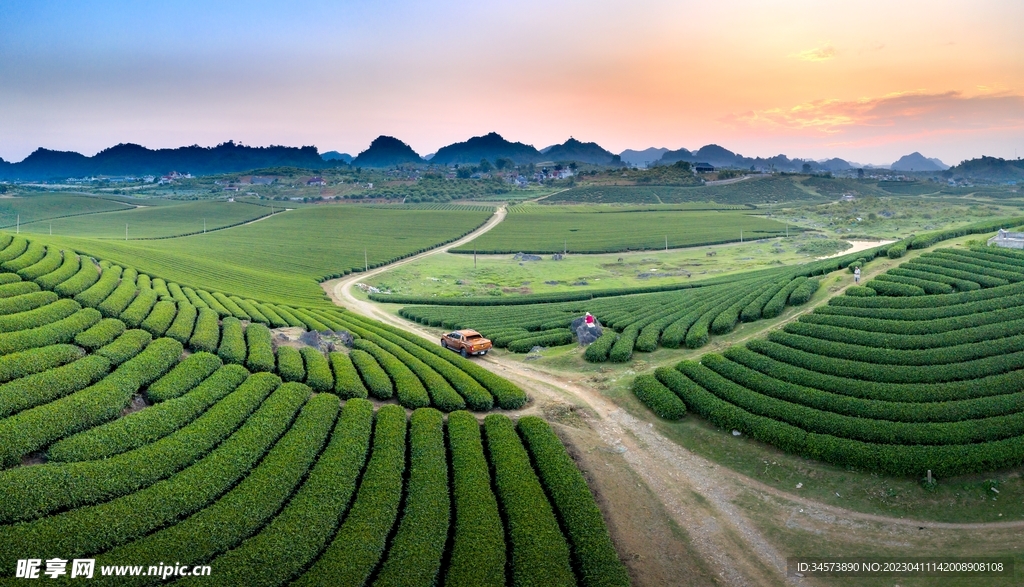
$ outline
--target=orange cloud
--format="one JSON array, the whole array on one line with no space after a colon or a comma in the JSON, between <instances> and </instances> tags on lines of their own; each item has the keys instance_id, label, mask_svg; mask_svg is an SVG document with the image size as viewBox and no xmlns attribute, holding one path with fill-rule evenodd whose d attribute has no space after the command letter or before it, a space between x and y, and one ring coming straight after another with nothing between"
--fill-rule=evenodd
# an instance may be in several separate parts
<instances>
[{"instance_id":1,"label":"orange cloud","mask_svg":"<svg viewBox=\"0 0 1024 587\"><path fill-rule=\"evenodd\" d=\"M800 60L816 62L830 60L834 58L838 55L838 52L830 43L823 46L802 51L791 55L791 56Z\"/></svg>"},{"instance_id":2,"label":"orange cloud","mask_svg":"<svg viewBox=\"0 0 1024 587\"><path fill-rule=\"evenodd\" d=\"M882 97L848 101L834 99L813 101L786 109L778 108L754 111L727 117L722 121L735 125L801 134L834 135L847 136L852 139L885 134L898 134L902 135L959 132L975 132L981 130L1005 130L1024 127L1024 96L1007 92L966 97L960 92L929 93L919 90L890 94Z\"/></svg>"}]
</instances>

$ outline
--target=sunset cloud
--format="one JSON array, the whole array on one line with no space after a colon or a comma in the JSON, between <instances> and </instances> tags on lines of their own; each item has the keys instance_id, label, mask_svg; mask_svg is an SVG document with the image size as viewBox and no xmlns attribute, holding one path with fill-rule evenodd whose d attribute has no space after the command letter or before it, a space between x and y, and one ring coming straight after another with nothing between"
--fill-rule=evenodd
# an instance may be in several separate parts
<instances>
[{"instance_id":1,"label":"sunset cloud","mask_svg":"<svg viewBox=\"0 0 1024 587\"><path fill-rule=\"evenodd\" d=\"M970 96L957 91L930 93L921 90L889 94L881 97L847 101L831 99L814 101L787 108L778 108L755 111L728 117L724 121L733 124L772 130L823 135L854 135L862 137L869 135L974 132L982 130L1006 130L1024 127L1024 96L1007 92Z\"/></svg>"},{"instance_id":2,"label":"sunset cloud","mask_svg":"<svg viewBox=\"0 0 1024 587\"><path fill-rule=\"evenodd\" d=\"M817 62L830 60L834 58L838 55L838 51L830 44L825 44L824 46L806 50L790 55L793 57L803 61Z\"/></svg>"}]
</instances>

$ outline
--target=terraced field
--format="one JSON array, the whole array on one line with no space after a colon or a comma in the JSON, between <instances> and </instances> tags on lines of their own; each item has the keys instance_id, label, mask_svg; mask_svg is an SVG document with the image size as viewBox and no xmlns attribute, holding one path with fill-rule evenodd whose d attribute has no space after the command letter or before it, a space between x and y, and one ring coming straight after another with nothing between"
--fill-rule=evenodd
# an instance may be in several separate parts
<instances>
[{"instance_id":1,"label":"terraced field","mask_svg":"<svg viewBox=\"0 0 1024 587\"><path fill-rule=\"evenodd\" d=\"M203 232L205 226L210 231L251 221L271 214L271 209L239 202L206 201L202 202L185 202L170 206L149 206L120 210L108 213L70 216L49 221L40 221L28 224L23 222L20 232L59 235L125 241L125 229L128 225L128 237L133 240L170 237ZM139 204L145 204L147 200L142 200ZM276 212L281 212L282 208L278 207Z\"/></svg>"},{"instance_id":2,"label":"terraced field","mask_svg":"<svg viewBox=\"0 0 1024 587\"><path fill-rule=\"evenodd\" d=\"M722 428L737 430L784 450L841 466L898 475L923 475L929 470L944 477L1016 466L1024 461L1024 414L1021 383L1024 379L1024 254L1002 248L940 249L926 253L855 289L761 339L670 368L659 368L652 377L637 378L633 390L659 414L676 419L686 408Z\"/></svg>"},{"instance_id":3,"label":"terraced field","mask_svg":"<svg viewBox=\"0 0 1024 587\"><path fill-rule=\"evenodd\" d=\"M507 585L626 585L630 583L585 480L551 428L540 418L490 414L481 424L468 410L521 407L527 398L519 388L452 353L382 324L339 310L282 306L191 288L10 235L0 236L0 496L0 576L13 576L17 558L96 558L96 565L212 565L212 576L181 580L212 585ZM275 346L269 326L349 331L356 337L353 348L324 353L315 347ZM159 577L115 578L116 583L157 584ZM399 402L374 409L366 397Z\"/></svg>"},{"instance_id":4,"label":"terraced field","mask_svg":"<svg viewBox=\"0 0 1024 587\"><path fill-rule=\"evenodd\" d=\"M786 233L786 226L779 222L751 214L750 210L693 210L651 209L636 207L574 206L564 207L524 205L511 207L505 220L499 225L471 242L451 250L455 253L497 254L522 252L535 254L568 252L573 253L604 253L634 250L674 248L714 244L778 236Z\"/></svg>"},{"instance_id":5,"label":"terraced field","mask_svg":"<svg viewBox=\"0 0 1024 587\"><path fill-rule=\"evenodd\" d=\"M325 205L306 207L275 215L255 223L210 233L156 241L124 241L48 236L39 236L47 243L124 265L196 288L206 288L238 295L256 297L264 301L311 305L327 301L317 282L368 267L376 267L458 238L485 222L490 215L490 208L463 210L382 210L350 205ZM260 213L270 209L237 203Z\"/></svg>"},{"instance_id":6,"label":"terraced field","mask_svg":"<svg viewBox=\"0 0 1024 587\"><path fill-rule=\"evenodd\" d=\"M123 203L114 199L60 194L42 194L22 197L10 197L0 198L0 228L15 228L19 222L23 226L33 222L62 218L78 215L88 215L105 212L121 212L133 209L134 205Z\"/></svg>"}]
</instances>

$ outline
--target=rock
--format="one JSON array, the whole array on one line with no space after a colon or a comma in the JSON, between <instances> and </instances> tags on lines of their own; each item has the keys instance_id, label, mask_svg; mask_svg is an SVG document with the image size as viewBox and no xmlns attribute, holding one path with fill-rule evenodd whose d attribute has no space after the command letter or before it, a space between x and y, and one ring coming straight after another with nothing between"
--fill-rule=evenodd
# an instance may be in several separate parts
<instances>
[{"instance_id":1,"label":"rock","mask_svg":"<svg viewBox=\"0 0 1024 587\"><path fill-rule=\"evenodd\" d=\"M732 429L732 435L737 437L742 435L740 434L743 434L739 431L734 429L733 431Z\"/></svg>"},{"instance_id":2,"label":"rock","mask_svg":"<svg viewBox=\"0 0 1024 587\"><path fill-rule=\"evenodd\" d=\"M543 259L538 255L526 254L520 252L514 255L513 259L517 261L539 261Z\"/></svg>"},{"instance_id":3,"label":"rock","mask_svg":"<svg viewBox=\"0 0 1024 587\"><path fill-rule=\"evenodd\" d=\"M464 285L464 281L462 280L456 280L455 284L458 285Z\"/></svg>"},{"instance_id":4,"label":"rock","mask_svg":"<svg viewBox=\"0 0 1024 587\"><path fill-rule=\"evenodd\" d=\"M559 254L557 253L552 255L551 260L556 261L564 260L563 259L563 254Z\"/></svg>"},{"instance_id":5,"label":"rock","mask_svg":"<svg viewBox=\"0 0 1024 587\"><path fill-rule=\"evenodd\" d=\"M802 488L803 484L801 483L797 483L796 488L798 489Z\"/></svg>"},{"instance_id":6,"label":"rock","mask_svg":"<svg viewBox=\"0 0 1024 587\"><path fill-rule=\"evenodd\" d=\"M585 323L585 316L581 316L573 320L570 326L570 330L575 334L580 344L586 346L597 340L601 336L603 329L599 321L595 317L595 322L593 327L588 327Z\"/></svg>"},{"instance_id":7,"label":"rock","mask_svg":"<svg viewBox=\"0 0 1024 587\"><path fill-rule=\"evenodd\" d=\"M582 281L578 281L571 284L571 285L576 286L586 286L590 284L587 281L583 280Z\"/></svg>"}]
</instances>

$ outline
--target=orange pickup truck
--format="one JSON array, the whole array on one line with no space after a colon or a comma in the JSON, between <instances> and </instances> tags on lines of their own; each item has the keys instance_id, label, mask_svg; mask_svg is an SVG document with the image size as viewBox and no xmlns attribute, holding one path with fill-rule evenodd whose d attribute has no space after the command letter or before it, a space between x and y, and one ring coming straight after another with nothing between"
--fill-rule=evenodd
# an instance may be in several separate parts
<instances>
[{"instance_id":1,"label":"orange pickup truck","mask_svg":"<svg viewBox=\"0 0 1024 587\"><path fill-rule=\"evenodd\" d=\"M440 342L441 346L447 349L459 352L464 357L471 355L485 355L492 346L491 341L483 336L475 330L465 329L456 331L443 335Z\"/></svg>"}]
</instances>

